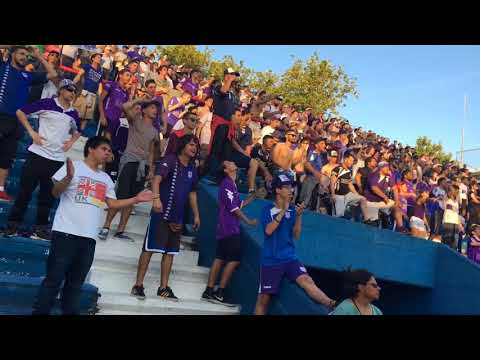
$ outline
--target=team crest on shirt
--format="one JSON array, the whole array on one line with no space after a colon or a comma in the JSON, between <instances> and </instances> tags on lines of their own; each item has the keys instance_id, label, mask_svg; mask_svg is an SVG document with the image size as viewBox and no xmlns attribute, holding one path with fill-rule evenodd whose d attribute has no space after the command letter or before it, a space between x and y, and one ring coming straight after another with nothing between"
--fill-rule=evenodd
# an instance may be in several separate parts
<instances>
[{"instance_id":1,"label":"team crest on shirt","mask_svg":"<svg viewBox=\"0 0 480 360\"><path fill-rule=\"evenodd\" d=\"M98 181L88 177L80 177L79 180L76 191L75 200L76 203L80 203L92 205L98 207L104 207L105 205L106 194L107 186L105 183Z\"/></svg>"},{"instance_id":2,"label":"team crest on shirt","mask_svg":"<svg viewBox=\"0 0 480 360\"><path fill-rule=\"evenodd\" d=\"M288 210L285 214L285 218L288 219L290 219L290 213Z\"/></svg>"},{"instance_id":3,"label":"team crest on shirt","mask_svg":"<svg viewBox=\"0 0 480 360\"><path fill-rule=\"evenodd\" d=\"M192 171L188 171L188 178L191 179L193 175Z\"/></svg>"}]
</instances>

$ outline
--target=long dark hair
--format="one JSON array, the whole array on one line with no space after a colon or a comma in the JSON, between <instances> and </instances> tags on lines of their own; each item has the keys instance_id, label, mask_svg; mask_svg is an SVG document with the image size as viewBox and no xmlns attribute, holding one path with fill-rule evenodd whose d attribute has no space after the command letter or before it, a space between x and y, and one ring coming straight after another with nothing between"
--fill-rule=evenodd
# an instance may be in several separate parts
<instances>
[{"instance_id":1,"label":"long dark hair","mask_svg":"<svg viewBox=\"0 0 480 360\"><path fill-rule=\"evenodd\" d=\"M179 141L177 151L177 155L180 155L185 147L193 140L195 139L195 135L191 134L187 134L180 138Z\"/></svg>"},{"instance_id":2,"label":"long dark hair","mask_svg":"<svg viewBox=\"0 0 480 360\"><path fill-rule=\"evenodd\" d=\"M364 269L351 270L349 267L346 271L342 272L343 283L342 296L342 300L355 298L358 294L359 288L358 290L358 285L366 285L367 283L374 275L370 272Z\"/></svg>"}]
</instances>

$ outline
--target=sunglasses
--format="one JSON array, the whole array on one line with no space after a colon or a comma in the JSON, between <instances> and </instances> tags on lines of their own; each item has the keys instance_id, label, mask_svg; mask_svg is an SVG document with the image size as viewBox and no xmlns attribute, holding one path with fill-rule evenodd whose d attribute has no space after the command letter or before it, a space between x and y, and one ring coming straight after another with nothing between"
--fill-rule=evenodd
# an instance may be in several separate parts
<instances>
[{"instance_id":1,"label":"sunglasses","mask_svg":"<svg viewBox=\"0 0 480 360\"><path fill-rule=\"evenodd\" d=\"M77 90L75 88L67 87L62 88L70 92L74 92Z\"/></svg>"}]
</instances>

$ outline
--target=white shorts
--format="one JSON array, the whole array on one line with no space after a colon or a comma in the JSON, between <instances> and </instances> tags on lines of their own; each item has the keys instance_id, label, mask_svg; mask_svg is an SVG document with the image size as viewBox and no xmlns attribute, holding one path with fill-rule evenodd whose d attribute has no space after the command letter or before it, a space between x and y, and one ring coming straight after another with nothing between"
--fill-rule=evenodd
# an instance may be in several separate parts
<instances>
[{"instance_id":1,"label":"white shorts","mask_svg":"<svg viewBox=\"0 0 480 360\"><path fill-rule=\"evenodd\" d=\"M426 232L426 229L424 221L418 217L412 216L410 219L410 228L414 228L419 231Z\"/></svg>"},{"instance_id":2,"label":"white shorts","mask_svg":"<svg viewBox=\"0 0 480 360\"><path fill-rule=\"evenodd\" d=\"M384 213L388 213L390 208L392 208L395 204L394 200L389 199L388 203L386 205L384 201L378 202L373 202L367 201L366 205L367 205L366 213L367 217L367 220L371 220L374 221L378 220L379 214L379 210L386 212Z\"/></svg>"},{"instance_id":3,"label":"white shorts","mask_svg":"<svg viewBox=\"0 0 480 360\"><path fill-rule=\"evenodd\" d=\"M364 197L358 194L356 194L351 192L345 195L334 195L335 207L335 212L334 216L336 217L340 217L344 216L345 210L348 205L358 204L360 201L364 199Z\"/></svg>"}]
</instances>

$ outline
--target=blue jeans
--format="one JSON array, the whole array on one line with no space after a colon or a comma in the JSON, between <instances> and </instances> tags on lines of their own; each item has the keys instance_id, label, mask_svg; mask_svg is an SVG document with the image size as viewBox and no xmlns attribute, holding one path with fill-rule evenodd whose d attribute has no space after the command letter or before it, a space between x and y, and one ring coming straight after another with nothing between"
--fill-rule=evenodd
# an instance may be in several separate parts
<instances>
[{"instance_id":1,"label":"blue jeans","mask_svg":"<svg viewBox=\"0 0 480 360\"><path fill-rule=\"evenodd\" d=\"M33 307L33 315L48 315L54 304L62 283L64 281L63 291L61 301L62 313L65 315L78 315L80 311L80 302L81 288L93 262L96 242L92 239L54 231L52 237L50 251L47 263L47 274L40 287L36 301Z\"/></svg>"}]
</instances>

